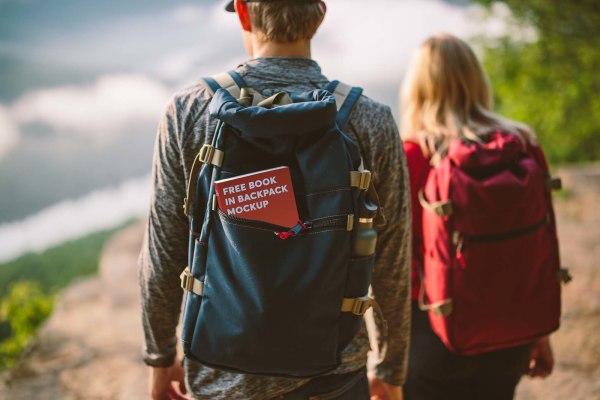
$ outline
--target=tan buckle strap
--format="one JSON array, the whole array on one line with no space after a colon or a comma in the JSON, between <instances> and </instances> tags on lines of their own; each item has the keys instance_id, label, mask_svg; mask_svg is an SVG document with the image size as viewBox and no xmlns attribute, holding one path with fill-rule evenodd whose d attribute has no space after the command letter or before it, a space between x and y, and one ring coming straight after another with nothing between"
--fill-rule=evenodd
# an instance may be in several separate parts
<instances>
[{"instance_id":1,"label":"tan buckle strap","mask_svg":"<svg viewBox=\"0 0 600 400\"><path fill-rule=\"evenodd\" d=\"M451 216L454 211L453 205L451 201L429 203L425 198L424 194L424 190L420 190L418 194L419 202L423 208L432 212L438 216L441 217Z\"/></svg>"},{"instance_id":2,"label":"tan buckle strap","mask_svg":"<svg viewBox=\"0 0 600 400\"><path fill-rule=\"evenodd\" d=\"M354 315L363 316L369 308L373 307L383 325L383 335L386 336L388 335L387 321L384 319L383 314L379 305L376 301L367 296L356 298L343 298L341 310L343 312L352 312Z\"/></svg>"},{"instance_id":3,"label":"tan buckle strap","mask_svg":"<svg viewBox=\"0 0 600 400\"><path fill-rule=\"evenodd\" d=\"M433 311L435 315L441 317L445 317L451 314L453 310L453 299L446 299L446 300L428 305L425 305L419 302L419 308L423 311Z\"/></svg>"},{"instance_id":4,"label":"tan buckle strap","mask_svg":"<svg viewBox=\"0 0 600 400\"><path fill-rule=\"evenodd\" d=\"M185 215L189 217L193 202L193 197L196 191L197 183L197 179L203 164L211 164L220 167L222 166L224 156L224 152L219 150L208 144L204 144L194 161L190 173L186 199L185 197L183 206Z\"/></svg>"},{"instance_id":5,"label":"tan buckle strap","mask_svg":"<svg viewBox=\"0 0 600 400\"><path fill-rule=\"evenodd\" d=\"M341 311L344 312L351 312L356 315L364 315L371 306L371 298L367 296L357 298L351 298L353 299L345 298L343 299Z\"/></svg>"},{"instance_id":6,"label":"tan buckle strap","mask_svg":"<svg viewBox=\"0 0 600 400\"><path fill-rule=\"evenodd\" d=\"M569 268L563 267L557 272L557 280L562 283L567 284L573 280L573 277L570 272Z\"/></svg>"},{"instance_id":7,"label":"tan buckle strap","mask_svg":"<svg viewBox=\"0 0 600 400\"><path fill-rule=\"evenodd\" d=\"M185 291L192 292L200 296L203 296L204 282L201 282L191 275L189 265L180 275L181 282L181 286Z\"/></svg>"},{"instance_id":8,"label":"tan buckle strap","mask_svg":"<svg viewBox=\"0 0 600 400\"><path fill-rule=\"evenodd\" d=\"M453 299L448 299L438 302L429 305L425 304L425 285L424 272L421 270L419 270L421 281L418 303L420 310L425 311L433 311L437 316L442 317L447 316L452 313L453 309Z\"/></svg>"},{"instance_id":9,"label":"tan buckle strap","mask_svg":"<svg viewBox=\"0 0 600 400\"><path fill-rule=\"evenodd\" d=\"M204 144L199 154L199 162L206 164L211 164L216 166L221 167L223 160L224 154L225 153L213 147L212 145Z\"/></svg>"},{"instance_id":10,"label":"tan buckle strap","mask_svg":"<svg viewBox=\"0 0 600 400\"><path fill-rule=\"evenodd\" d=\"M365 190L369 188L371 181L371 172L366 170L364 171L350 171L350 186L359 188L361 190Z\"/></svg>"},{"instance_id":11,"label":"tan buckle strap","mask_svg":"<svg viewBox=\"0 0 600 400\"><path fill-rule=\"evenodd\" d=\"M557 177L553 177L551 176L547 178L546 183L546 190L550 191L561 190L562 190L562 182L561 178Z\"/></svg>"}]
</instances>

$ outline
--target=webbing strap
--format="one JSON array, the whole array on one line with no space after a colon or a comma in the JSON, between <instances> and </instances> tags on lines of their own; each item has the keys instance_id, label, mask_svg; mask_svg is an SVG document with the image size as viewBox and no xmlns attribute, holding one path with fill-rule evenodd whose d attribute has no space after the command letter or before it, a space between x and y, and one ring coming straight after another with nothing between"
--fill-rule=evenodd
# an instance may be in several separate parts
<instances>
[{"instance_id":1,"label":"webbing strap","mask_svg":"<svg viewBox=\"0 0 600 400\"><path fill-rule=\"evenodd\" d=\"M364 315L369 308L373 307L381 321L383 326L383 335L387 336L388 333L387 322L384 318L380 307L378 303L374 300L367 296L356 298L343 298L341 310L343 312L351 312L355 315Z\"/></svg>"},{"instance_id":2,"label":"webbing strap","mask_svg":"<svg viewBox=\"0 0 600 400\"><path fill-rule=\"evenodd\" d=\"M186 216L190 216L191 207L193 202L192 200L197 188L197 178L203 164L211 164L219 167L223 164L224 152L221 151L208 144L204 144L201 150L197 155L194 160L190 174L187 190L187 195L183 203L184 213Z\"/></svg>"},{"instance_id":3,"label":"webbing strap","mask_svg":"<svg viewBox=\"0 0 600 400\"><path fill-rule=\"evenodd\" d=\"M448 299L438 302L429 305L425 304L425 286L424 271L419 268L419 272L421 280L421 285L420 289L418 302L420 310L425 311L433 311L436 315L440 317L444 317L452 313L453 309L453 299Z\"/></svg>"},{"instance_id":4,"label":"webbing strap","mask_svg":"<svg viewBox=\"0 0 600 400\"><path fill-rule=\"evenodd\" d=\"M377 213L375 219L375 224L378 226L383 226L387 225L387 221L385 217L384 208L381 203L374 185L373 181L371 180L368 191L367 190L367 195L372 202L376 204L378 208Z\"/></svg>"},{"instance_id":5,"label":"webbing strap","mask_svg":"<svg viewBox=\"0 0 600 400\"><path fill-rule=\"evenodd\" d=\"M436 215L440 217L444 217L452 215L454 210L453 205L451 201L429 203L425 198L424 194L424 190L420 190L418 194L419 201L422 207L427 210L432 212Z\"/></svg>"},{"instance_id":6,"label":"webbing strap","mask_svg":"<svg viewBox=\"0 0 600 400\"><path fill-rule=\"evenodd\" d=\"M362 94L363 89L358 87L353 87L344 83L340 82L336 80L329 83L324 89L327 90L333 94L336 100L336 104L338 111L335 121L340 129L344 129L347 124L351 114Z\"/></svg>"},{"instance_id":7,"label":"webbing strap","mask_svg":"<svg viewBox=\"0 0 600 400\"><path fill-rule=\"evenodd\" d=\"M346 84L338 81L333 81L325 88L333 94L336 101L337 108L339 112L351 91L352 90L352 86Z\"/></svg>"},{"instance_id":8,"label":"webbing strap","mask_svg":"<svg viewBox=\"0 0 600 400\"><path fill-rule=\"evenodd\" d=\"M241 96L241 89L247 86L239 74L232 70L217 74L209 78L200 78L199 83L207 89L212 97L218 89L222 88L226 90L237 99Z\"/></svg>"},{"instance_id":9,"label":"webbing strap","mask_svg":"<svg viewBox=\"0 0 600 400\"><path fill-rule=\"evenodd\" d=\"M235 98L239 98L241 93L241 89L237 83L228 72L223 72L212 77L222 88L226 90Z\"/></svg>"},{"instance_id":10,"label":"webbing strap","mask_svg":"<svg viewBox=\"0 0 600 400\"><path fill-rule=\"evenodd\" d=\"M222 87L212 78L200 78L198 83L204 87L210 95L211 97Z\"/></svg>"},{"instance_id":11,"label":"webbing strap","mask_svg":"<svg viewBox=\"0 0 600 400\"><path fill-rule=\"evenodd\" d=\"M191 274L189 266L180 274L181 283L181 287L186 291L195 293L199 296L203 296L204 286L204 282L202 282L197 279Z\"/></svg>"}]
</instances>

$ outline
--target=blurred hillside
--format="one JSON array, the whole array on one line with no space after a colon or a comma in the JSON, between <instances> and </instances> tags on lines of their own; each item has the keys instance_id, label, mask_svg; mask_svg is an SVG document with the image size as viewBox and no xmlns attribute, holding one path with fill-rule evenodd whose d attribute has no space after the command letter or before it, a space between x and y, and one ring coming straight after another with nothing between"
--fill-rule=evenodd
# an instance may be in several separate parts
<instances>
[{"instance_id":1,"label":"blurred hillside","mask_svg":"<svg viewBox=\"0 0 600 400\"><path fill-rule=\"evenodd\" d=\"M139 306L136 262L144 225L136 224L125 229L112 238L105 247L100 263L99 276L77 282L61 294L54 313L41 330L37 339L23 355L13 370L0 375L0 400L77 400L146 400L147 371L141 360L142 334ZM546 380L524 379L518 389L517 400L600 400L600 278L600 271L597 267L597 261L600 257L600 210L596 205L600 200L600 163L578 167L566 167L559 170L566 190L555 197L563 264L570 267L575 278L564 290L564 306L562 328L552 337L557 363L555 373Z\"/></svg>"}]
</instances>

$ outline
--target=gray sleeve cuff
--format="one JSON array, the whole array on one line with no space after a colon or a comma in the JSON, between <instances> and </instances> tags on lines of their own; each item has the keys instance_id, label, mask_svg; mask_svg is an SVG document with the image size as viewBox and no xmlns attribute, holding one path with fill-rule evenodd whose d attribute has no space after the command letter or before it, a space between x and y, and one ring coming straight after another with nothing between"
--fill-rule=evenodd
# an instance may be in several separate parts
<instances>
[{"instance_id":1,"label":"gray sleeve cuff","mask_svg":"<svg viewBox=\"0 0 600 400\"><path fill-rule=\"evenodd\" d=\"M170 346L163 351L159 352L151 352L146 345L143 350L143 360L145 364L152 367L167 368L172 366L175 360L177 354L176 341L176 337Z\"/></svg>"}]
</instances>

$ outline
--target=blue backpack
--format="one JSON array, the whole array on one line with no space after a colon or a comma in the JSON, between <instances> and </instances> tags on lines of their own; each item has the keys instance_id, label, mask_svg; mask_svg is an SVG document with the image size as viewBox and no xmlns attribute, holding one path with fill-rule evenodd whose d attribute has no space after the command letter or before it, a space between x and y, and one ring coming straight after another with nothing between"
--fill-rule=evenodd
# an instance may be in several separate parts
<instances>
[{"instance_id":1,"label":"blue backpack","mask_svg":"<svg viewBox=\"0 0 600 400\"><path fill-rule=\"evenodd\" d=\"M204 144L193 164L183 209L191 222L189 265L180 277L185 294L182 339L185 356L205 366L236 373L294 378L308 378L324 374L341 365L341 353L362 327L364 313L373 306L381 319L380 307L367 296L376 255L353 258L354 223L359 195L367 188L370 198L379 205L369 171L363 170L358 146L342 132L363 90L333 81L325 89L292 94L281 92L267 99L248 87L237 73L230 71L200 82L213 97L209 108L211 117L218 119L217 129L210 143ZM302 222L292 229L224 214L217 206L214 181L282 166L289 167L298 210ZM273 233L289 229L289 240L283 240ZM376 220L379 225L386 223L380 206Z\"/></svg>"}]
</instances>

